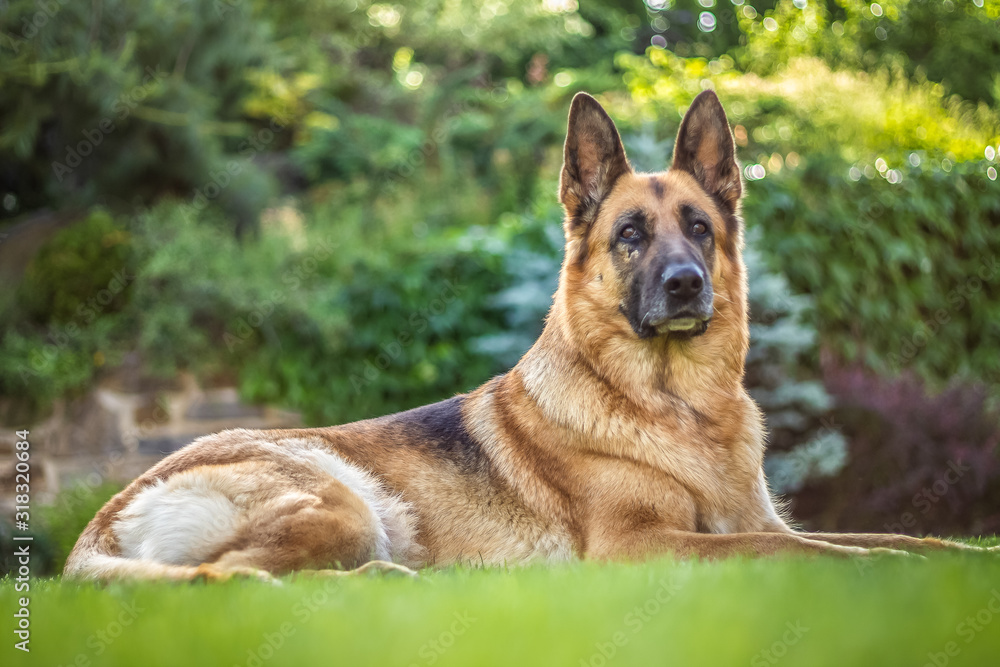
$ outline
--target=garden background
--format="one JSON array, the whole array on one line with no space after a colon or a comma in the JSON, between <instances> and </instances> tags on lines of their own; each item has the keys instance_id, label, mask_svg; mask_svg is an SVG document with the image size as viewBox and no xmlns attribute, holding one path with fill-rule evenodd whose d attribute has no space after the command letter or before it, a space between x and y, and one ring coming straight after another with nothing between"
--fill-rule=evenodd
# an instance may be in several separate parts
<instances>
[{"instance_id":1,"label":"garden background","mask_svg":"<svg viewBox=\"0 0 1000 667\"><path fill-rule=\"evenodd\" d=\"M581 89L597 96L618 123L634 165L645 170L666 169L680 117L697 92L714 87L729 112L746 178L747 259L751 272L752 340L747 383L767 414L771 442L766 466L774 488L789 499L793 515L810 529L989 535L1000 530L1000 13L999 0L668 0L643 2L506 0L379 3L352 0L8 1L0 4L0 420L7 431L90 410L99 387L129 384L155 395L190 377L202 388L236 387L243 402L294 411L306 425L336 424L413 407L466 391L510 367L539 333L556 282L562 243L556 188L569 101ZM40 572L56 572L82 526L122 481L105 474L89 485L63 488L36 512ZM13 448L0 473L13 489ZM118 445L105 442L92 456L94 467Z\"/></svg>"}]
</instances>

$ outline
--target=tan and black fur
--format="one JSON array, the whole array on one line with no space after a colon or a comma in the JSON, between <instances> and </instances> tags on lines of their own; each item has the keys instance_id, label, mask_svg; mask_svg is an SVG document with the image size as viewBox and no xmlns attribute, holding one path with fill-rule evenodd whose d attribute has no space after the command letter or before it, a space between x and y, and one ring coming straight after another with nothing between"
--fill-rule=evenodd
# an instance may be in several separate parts
<instances>
[{"instance_id":1,"label":"tan and black fur","mask_svg":"<svg viewBox=\"0 0 1000 667\"><path fill-rule=\"evenodd\" d=\"M468 394L403 413L330 428L275 431L230 431L202 438L160 462L110 501L83 532L66 565L66 575L81 578L225 578L234 574L268 577L305 569L335 575L335 568L441 565L462 561L506 563L577 558L640 559L670 553L682 557L760 556L786 553L864 555L876 548L917 551L968 546L898 535L805 534L794 532L775 508L761 468L766 438L761 413L742 385L749 340L746 272L741 256L743 229L739 208L743 188L729 124L714 92L697 96L682 122L670 170L646 175L632 171L612 121L594 99L581 93L572 101L559 194L565 209L566 250L558 289L542 335L514 368Z\"/></svg>"}]
</instances>

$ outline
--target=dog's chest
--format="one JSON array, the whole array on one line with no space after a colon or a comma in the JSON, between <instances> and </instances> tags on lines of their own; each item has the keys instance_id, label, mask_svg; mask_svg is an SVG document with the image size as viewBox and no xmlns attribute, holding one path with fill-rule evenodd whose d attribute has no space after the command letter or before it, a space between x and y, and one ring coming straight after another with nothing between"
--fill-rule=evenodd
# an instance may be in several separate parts
<instances>
[{"instance_id":1,"label":"dog's chest","mask_svg":"<svg viewBox=\"0 0 1000 667\"><path fill-rule=\"evenodd\" d=\"M707 533L726 534L760 530L773 511L760 468L755 465L751 456L732 455L721 451L711 452L703 450L699 457L697 450L675 448L670 454L646 466L633 461L610 463L605 460L586 475L593 487L592 497L621 508L623 525L629 525L632 508L643 508L640 513L646 517L640 524L652 522L678 530Z\"/></svg>"}]
</instances>

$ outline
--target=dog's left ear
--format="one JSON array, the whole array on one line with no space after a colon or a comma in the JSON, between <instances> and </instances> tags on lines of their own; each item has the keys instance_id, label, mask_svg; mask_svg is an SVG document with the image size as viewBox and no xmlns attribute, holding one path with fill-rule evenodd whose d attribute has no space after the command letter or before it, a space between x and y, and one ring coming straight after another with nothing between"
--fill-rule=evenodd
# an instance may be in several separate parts
<instances>
[{"instance_id":1,"label":"dog's left ear","mask_svg":"<svg viewBox=\"0 0 1000 667\"><path fill-rule=\"evenodd\" d=\"M575 227L591 224L599 203L609 194L614 184L621 175L631 171L622 143L614 123L596 99L584 93L578 93L573 100L569 114L567 135L564 150L564 162L560 180L560 200L567 213L567 233L573 233Z\"/></svg>"},{"instance_id":2,"label":"dog's left ear","mask_svg":"<svg viewBox=\"0 0 1000 667\"><path fill-rule=\"evenodd\" d=\"M678 169L688 172L701 184L704 189L713 195L732 213L736 212L742 192L742 185L740 169L735 157L735 145L725 112L716 94L710 89L698 95L685 115L678 133L671 169Z\"/></svg>"}]
</instances>

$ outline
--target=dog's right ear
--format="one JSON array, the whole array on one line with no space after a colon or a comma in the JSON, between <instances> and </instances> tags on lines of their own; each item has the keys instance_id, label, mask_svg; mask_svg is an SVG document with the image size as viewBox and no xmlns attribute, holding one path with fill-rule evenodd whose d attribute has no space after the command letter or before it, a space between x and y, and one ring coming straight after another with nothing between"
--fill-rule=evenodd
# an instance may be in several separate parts
<instances>
[{"instance_id":1,"label":"dog's right ear","mask_svg":"<svg viewBox=\"0 0 1000 667\"><path fill-rule=\"evenodd\" d=\"M567 135L564 150L564 162L560 180L560 200L567 214L566 230L569 235L593 222L599 204L610 192L612 187L619 177L631 170L621 141L614 123L596 99L585 93L578 93L573 100L569 114Z\"/></svg>"}]
</instances>

